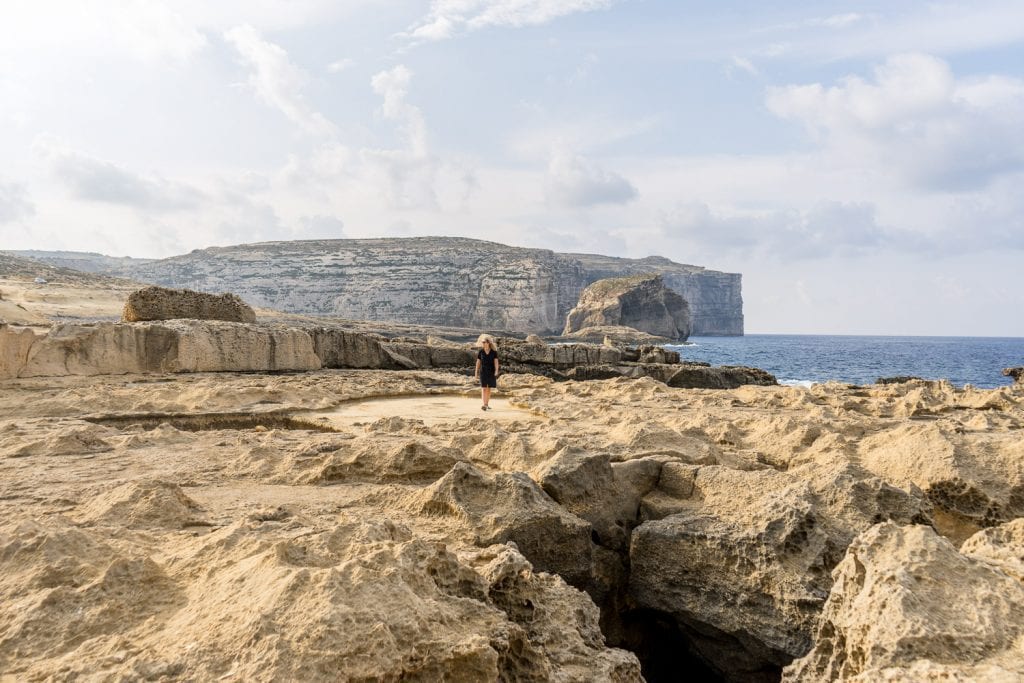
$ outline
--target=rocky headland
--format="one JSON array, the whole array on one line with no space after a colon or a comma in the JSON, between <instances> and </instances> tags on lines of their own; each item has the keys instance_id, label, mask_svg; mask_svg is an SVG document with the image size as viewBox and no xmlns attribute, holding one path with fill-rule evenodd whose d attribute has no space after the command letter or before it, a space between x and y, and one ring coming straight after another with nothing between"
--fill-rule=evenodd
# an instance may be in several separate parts
<instances>
[{"instance_id":1,"label":"rocky headland","mask_svg":"<svg viewBox=\"0 0 1024 683\"><path fill-rule=\"evenodd\" d=\"M82 265L108 274L168 287L194 289L212 293L235 292L252 306L293 313L438 326L465 327L557 334L563 330L567 315L587 285L599 279L644 274L661 274L666 285L687 300L692 310L692 334L743 334L741 276L677 263L658 257L630 259L522 248L466 238L426 237L276 242L209 248L158 261L95 259L85 255L31 253L49 263Z\"/></svg>"}]
</instances>

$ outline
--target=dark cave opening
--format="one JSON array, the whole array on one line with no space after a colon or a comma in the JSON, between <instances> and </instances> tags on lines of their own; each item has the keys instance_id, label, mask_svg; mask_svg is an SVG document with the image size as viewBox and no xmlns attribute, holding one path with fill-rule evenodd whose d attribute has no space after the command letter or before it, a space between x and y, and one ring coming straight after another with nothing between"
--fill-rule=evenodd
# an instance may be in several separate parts
<instances>
[{"instance_id":1,"label":"dark cave opening","mask_svg":"<svg viewBox=\"0 0 1024 683\"><path fill-rule=\"evenodd\" d=\"M672 616L653 610L636 609L619 616L617 642L608 642L611 645L632 651L640 661L643 676L648 683L672 683L683 681L718 683L728 681L721 673L716 671L696 653L692 642L678 626Z\"/></svg>"}]
</instances>

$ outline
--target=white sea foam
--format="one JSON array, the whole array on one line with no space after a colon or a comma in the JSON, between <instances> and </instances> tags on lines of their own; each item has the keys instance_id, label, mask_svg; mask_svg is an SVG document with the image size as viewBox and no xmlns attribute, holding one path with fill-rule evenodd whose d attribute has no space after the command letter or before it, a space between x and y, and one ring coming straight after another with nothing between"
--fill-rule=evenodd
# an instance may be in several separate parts
<instances>
[{"instance_id":1,"label":"white sea foam","mask_svg":"<svg viewBox=\"0 0 1024 683\"><path fill-rule=\"evenodd\" d=\"M787 386L798 386L807 388L811 387L816 383L810 380L788 379L780 379L778 381L780 385Z\"/></svg>"}]
</instances>

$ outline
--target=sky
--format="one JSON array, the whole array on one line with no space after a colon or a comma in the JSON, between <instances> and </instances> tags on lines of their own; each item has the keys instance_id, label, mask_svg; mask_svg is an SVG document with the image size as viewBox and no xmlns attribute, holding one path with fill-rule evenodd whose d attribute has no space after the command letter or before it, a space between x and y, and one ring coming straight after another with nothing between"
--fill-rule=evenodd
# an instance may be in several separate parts
<instances>
[{"instance_id":1,"label":"sky","mask_svg":"<svg viewBox=\"0 0 1024 683\"><path fill-rule=\"evenodd\" d=\"M664 0L4 0L0 25L0 249L67 249L119 256L166 257L209 246L272 240L438 235L476 237L514 245L635 257L656 255L742 275L747 333L1024 336L1024 3L1019 0L747 2Z\"/></svg>"}]
</instances>

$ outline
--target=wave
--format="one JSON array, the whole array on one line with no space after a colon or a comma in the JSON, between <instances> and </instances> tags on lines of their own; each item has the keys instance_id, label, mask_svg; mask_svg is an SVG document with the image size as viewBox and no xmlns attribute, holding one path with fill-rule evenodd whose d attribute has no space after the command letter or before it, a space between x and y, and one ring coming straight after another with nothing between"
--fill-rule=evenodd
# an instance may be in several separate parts
<instances>
[{"instance_id":1,"label":"wave","mask_svg":"<svg viewBox=\"0 0 1024 683\"><path fill-rule=\"evenodd\" d=\"M811 380L791 379L779 379L778 381L780 385L787 386L797 386L806 388L810 388L817 383Z\"/></svg>"}]
</instances>

